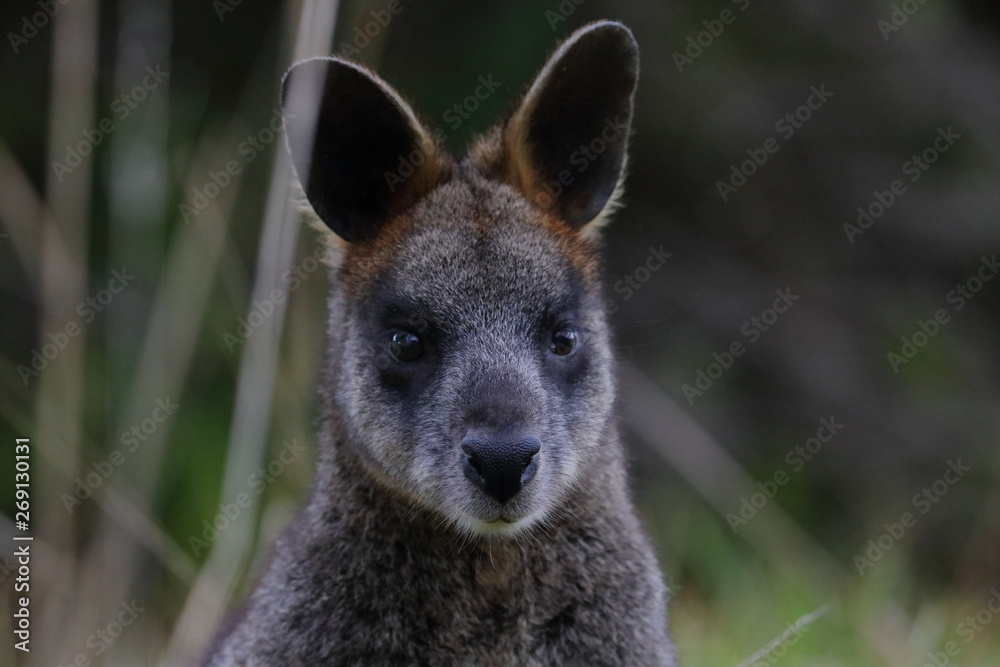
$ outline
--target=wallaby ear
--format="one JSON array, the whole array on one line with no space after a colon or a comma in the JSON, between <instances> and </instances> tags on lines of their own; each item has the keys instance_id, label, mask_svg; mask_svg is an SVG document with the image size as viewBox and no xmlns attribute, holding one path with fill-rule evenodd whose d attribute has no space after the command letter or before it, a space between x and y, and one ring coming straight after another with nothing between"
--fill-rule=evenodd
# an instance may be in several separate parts
<instances>
[{"instance_id":1,"label":"wallaby ear","mask_svg":"<svg viewBox=\"0 0 1000 667\"><path fill-rule=\"evenodd\" d=\"M349 242L373 239L387 221L413 204L447 177L449 161L439 150L408 104L384 81L359 65L337 58L315 58L296 63L285 76L282 87L287 141L293 164L309 201L318 216L340 237Z\"/></svg>"},{"instance_id":2,"label":"wallaby ear","mask_svg":"<svg viewBox=\"0 0 1000 667\"><path fill-rule=\"evenodd\" d=\"M553 210L573 228L597 227L614 207L624 173L633 106L633 97L638 78L638 47L630 30L618 22L600 21L579 29L564 41L549 59L502 132L503 147L493 154L506 163L487 170L498 173L537 205Z\"/></svg>"}]
</instances>

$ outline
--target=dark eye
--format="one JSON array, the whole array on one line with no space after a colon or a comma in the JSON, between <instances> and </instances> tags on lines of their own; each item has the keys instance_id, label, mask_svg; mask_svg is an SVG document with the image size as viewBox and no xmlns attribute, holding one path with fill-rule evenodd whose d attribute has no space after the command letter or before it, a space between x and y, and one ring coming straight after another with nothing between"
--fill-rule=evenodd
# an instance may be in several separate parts
<instances>
[{"instance_id":1,"label":"dark eye","mask_svg":"<svg viewBox=\"0 0 1000 667\"><path fill-rule=\"evenodd\" d=\"M561 329L553 335L550 345L550 350L555 354L559 356L566 356L572 354L576 350L578 343L578 337L577 332L571 329Z\"/></svg>"},{"instance_id":2,"label":"dark eye","mask_svg":"<svg viewBox=\"0 0 1000 667\"><path fill-rule=\"evenodd\" d=\"M389 343L389 351L398 361L409 362L414 361L421 357L423 353L423 344L418 336L409 332L401 331L394 333Z\"/></svg>"}]
</instances>

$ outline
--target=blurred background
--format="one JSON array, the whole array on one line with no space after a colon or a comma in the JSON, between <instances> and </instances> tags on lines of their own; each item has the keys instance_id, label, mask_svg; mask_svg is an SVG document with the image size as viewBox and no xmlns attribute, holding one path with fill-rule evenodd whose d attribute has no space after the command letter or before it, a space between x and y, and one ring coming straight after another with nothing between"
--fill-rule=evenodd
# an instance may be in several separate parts
<instances>
[{"instance_id":1,"label":"blurred background","mask_svg":"<svg viewBox=\"0 0 1000 667\"><path fill-rule=\"evenodd\" d=\"M295 214L277 107L280 76L294 59L338 52L370 65L408 97L457 154L511 106L559 39L594 18L620 19L634 29L642 60L626 207L606 231L608 307L623 362L621 404L637 501L674 595L671 620L683 665L1000 665L1000 229L1000 10L992 0L627 2L588 0L476 2L403 0L250 3L239 0L34 0L0 5L0 483L0 577L5 628L16 609L14 440L31 440L31 653L17 651L13 631L0 633L0 665L176 665L198 654L226 610L241 597L308 488L314 458L315 384L324 346L326 272L317 262L318 238ZM498 84L477 97L480 76Z\"/></svg>"}]
</instances>

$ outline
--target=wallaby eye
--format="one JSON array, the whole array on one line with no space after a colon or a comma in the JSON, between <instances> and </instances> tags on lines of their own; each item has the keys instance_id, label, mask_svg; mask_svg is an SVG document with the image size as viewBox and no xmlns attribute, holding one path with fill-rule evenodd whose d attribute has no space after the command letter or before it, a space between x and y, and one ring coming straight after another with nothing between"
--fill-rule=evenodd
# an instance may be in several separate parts
<instances>
[{"instance_id":1,"label":"wallaby eye","mask_svg":"<svg viewBox=\"0 0 1000 667\"><path fill-rule=\"evenodd\" d=\"M550 345L550 350L555 354L559 356L568 356L576 351L578 344L578 337L577 332L571 329L563 328L554 333Z\"/></svg>"},{"instance_id":2,"label":"wallaby eye","mask_svg":"<svg viewBox=\"0 0 1000 667\"><path fill-rule=\"evenodd\" d=\"M397 360L405 362L415 361L423 355L423 344L419 337L412 333L404 331L395 332L389 342L389 351Z\"/></svg>"}]
</instances>

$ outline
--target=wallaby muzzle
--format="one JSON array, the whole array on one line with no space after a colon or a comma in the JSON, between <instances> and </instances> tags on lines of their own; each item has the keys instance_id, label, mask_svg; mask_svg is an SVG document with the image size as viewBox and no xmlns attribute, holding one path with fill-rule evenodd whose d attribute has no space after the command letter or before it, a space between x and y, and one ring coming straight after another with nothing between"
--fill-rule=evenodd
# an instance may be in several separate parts
<instances>
[{"instance_id":1,"label":"wallaby muzzle","mask_svg":"<svg viewBox=\"0 0 1000 667\"><path fill-rule=\"evenodd\" d=\"M499 503L504 504L516 495L524 484L528 483L537 471L541 443L536 436L517 431L505 433L475 430L469 433L462 441L461 449L464 454L463 469L466 477Z\"/></svg>"}]
</instances>

